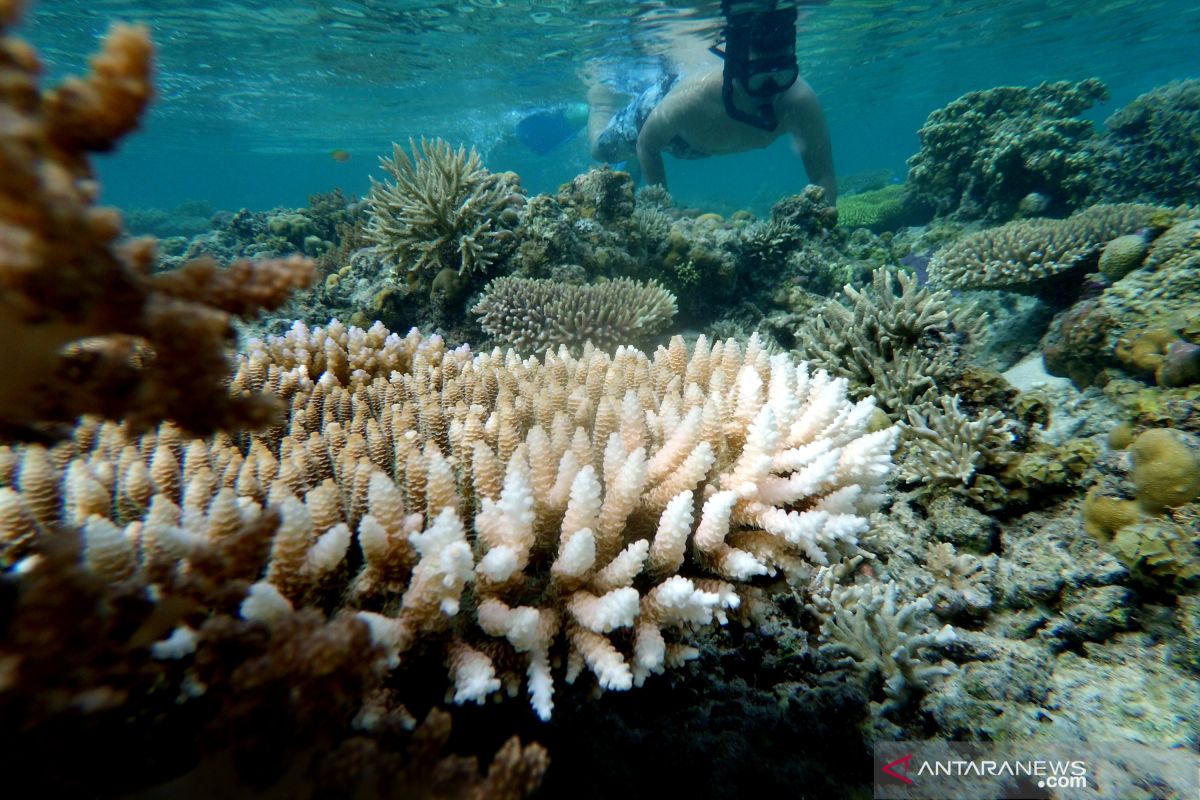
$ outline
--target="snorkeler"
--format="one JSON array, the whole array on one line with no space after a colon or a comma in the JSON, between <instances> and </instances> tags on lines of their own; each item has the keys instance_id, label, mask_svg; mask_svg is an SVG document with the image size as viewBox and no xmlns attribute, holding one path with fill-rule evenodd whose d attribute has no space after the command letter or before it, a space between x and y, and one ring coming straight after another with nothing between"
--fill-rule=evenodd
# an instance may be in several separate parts
<instances>
[{"instance_id":1,"label":"snorkeler","mask_svg":"<svg viewBox=\"0 0 1200 800\"><path fill-rule=\"evenodd\" d=\"M723 30L724 51L715 46L709 50L724 60L723 65L713 62L688 74L669 73L624 106L621 95L603 82L597 82L588 90L588 132L592 156L598 160L614 163L636 158L646 183L666 185L663 151L686 160L764 148L784 134L790 134L811 182L823 187L827 203L836 203L836 185L830 139L823 111L813 89L800 77L795 53L797 12L794 3L769 0L723 0L721 8L727 22Z\"/></svg>"}]
</instances>

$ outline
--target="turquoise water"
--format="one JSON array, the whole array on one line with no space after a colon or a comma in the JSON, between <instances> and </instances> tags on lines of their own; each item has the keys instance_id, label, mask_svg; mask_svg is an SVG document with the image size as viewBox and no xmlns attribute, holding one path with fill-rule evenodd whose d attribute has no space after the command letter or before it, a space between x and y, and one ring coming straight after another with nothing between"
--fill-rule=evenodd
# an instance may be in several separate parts
<instances>
[{"instance_id":1,"label":"turquoise water","mask_svg":"<svg viewBox=\"0 0 1200 800\"><path fill-rule=\"evenodd\" d=\"M477 147L491 169L517 171L530 192L548 191L589 166L587 146L581 135L543 156L525 149L513 135L518 120L539 107L583 100L579 71L596 58L619 61L662 50L686 28L692 45L702 48L716 29L717 5L586 0L472 0L465 2L262 0L255 2L130 2L126 0L57 0L34 5L20 31L39 49L51 80L84 69L86 57L111 20L143 21L151 27L159 55L159 97L140 132L99 164L107 202L123 206L168 206L196 198L222 208L302 206L310 194L337 187L361 195L391 142L430 135ZM902 178L906 158L917 150L916 131L929 113L969 90L1096 76L1109 84L1111 101L1091 113L1097 122L1142 92L1176 78L1200 75L1200 6L1192 0L1081 2L1077 0L933 0L905 3L863 0L836 0L801 11L798 52L802 70L821 98L829 119L839 175L882 169ZM765 152L668 165L672 191L683 204L761 208L805 184L803 168L782 140ZM344 163L330 158L336 148L352 154Z\"/></svg>"}]
</instances>

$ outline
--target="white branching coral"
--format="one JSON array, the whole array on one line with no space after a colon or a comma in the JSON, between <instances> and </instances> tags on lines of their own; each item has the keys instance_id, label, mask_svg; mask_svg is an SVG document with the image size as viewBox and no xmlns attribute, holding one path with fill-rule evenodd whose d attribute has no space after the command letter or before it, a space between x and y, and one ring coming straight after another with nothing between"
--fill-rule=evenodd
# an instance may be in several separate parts
<instances>
[{"instance_id":1,"label":"white branching coral","mask_svg":"<svg viewBox=\"0 0 1200 800\"><path fill-rule=\"evenodd\" d=\"M931 602L923 597L902 606L897 605L897 588L895 583L845 586L838 584L835 570L822 569L813 582L807 610L821 620L820 653L835 659L835 665L881 678L885 700L882 710L887 711L907 706L929 687L932 681L953 672L953 665L931 663L922 659L922 651L943 646L955 640L955 631L949 624L933 632L920 620L931 608Z\"/></svg>"},{"instance_id":2,"label":"white branching coral","mask_svg":"<svg viewBox=\"0 0 1200 800\"><path fill-rule=\"evenodd\" d=\"M489 173L474 148L468 152L461 146L456 150L442 139L421 140L419 146L410 139L411 158L399 144L393 144L393 158L380 157L380 164L393 180L388 182L373 181L367 200L370 215L364 234L381 252L406 270L428 272L431 276L445 269L455 269L460 275L485 270L500 257L507 242L511 241L525 197L515 173Z\"/></svg>"},{"instance_id":3,"label":"white branching coral","mask_svg":"<svg viewBox=\"0 0 1200 800\"><path fill-rule=\"evenodd\" d=\"M412 335L405 339L333 325L328 331L297 326L288 335L257 344L242 358L235 388L280 393L291 406L289 424L250 436L184 442L173 427L132 439L118 426L86 421L52 456L40 447L25 448L0 463L8 515L51 526L64 522L85 525L88 565L107 579L173 574L193 559L234 548L245 530L270 538L264 567L254 569L241 615L269 626L308 606L346 607L366 626L390 668L403 669L408 658L441 656L455 702L476 702L524 683L536 715L550 718L557 682L591 674L602 689L624 690L697 655L687 636L695 628L727 623L755 578L782 573L795 581L806 580L812 568L852 554L884 496L898 429L870 431L874 402L847 400L846 382L766 351L758 341L698 342L690 353L678 336L651 357L627 347L610 356L588 346L578 358L561 349L539 361L498 350L477 354ZM374 362L361 351L366 337L382 352ZM321 361L335 371L312 376L310 367ZM564 672L550 654L561 647L566 653ZM66 464L59 482L53 464Z\"/></svg>"}]
</instances>

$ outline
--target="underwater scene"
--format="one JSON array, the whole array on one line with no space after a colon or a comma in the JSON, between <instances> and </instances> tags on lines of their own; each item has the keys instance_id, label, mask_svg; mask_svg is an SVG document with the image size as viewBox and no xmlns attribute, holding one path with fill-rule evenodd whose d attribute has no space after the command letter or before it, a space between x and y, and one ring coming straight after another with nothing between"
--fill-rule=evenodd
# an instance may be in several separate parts
<instances>
[{"instance_id":1,"label":"underwater scene","mask_svg":"<svg viewBox=\"0 0 1200 800\"><path fill-rule=\"evenodd\" d=\"M213 0L0 0L0 798L869 798L1200 799L1200 6L1186 0L1019 0L619 2L615 0Z\"/></svg>"}]
</instances>

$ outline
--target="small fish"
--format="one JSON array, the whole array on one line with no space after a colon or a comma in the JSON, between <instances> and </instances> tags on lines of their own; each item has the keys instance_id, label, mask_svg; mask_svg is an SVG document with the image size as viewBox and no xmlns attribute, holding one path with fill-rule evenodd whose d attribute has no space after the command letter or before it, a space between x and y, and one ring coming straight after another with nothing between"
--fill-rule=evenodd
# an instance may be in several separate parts
<instances>
[{"instance_id":1,"label":"small fish","mask_svg":"<svg viewBox=\"0 0 1200 800\"><path fill-rule=\"evenodd\" d=\"M342 149L335 149L330 152L330 156L335 162L343 163L350 160L352 155L348 150Z\"/></svg>"}]
</instances>

